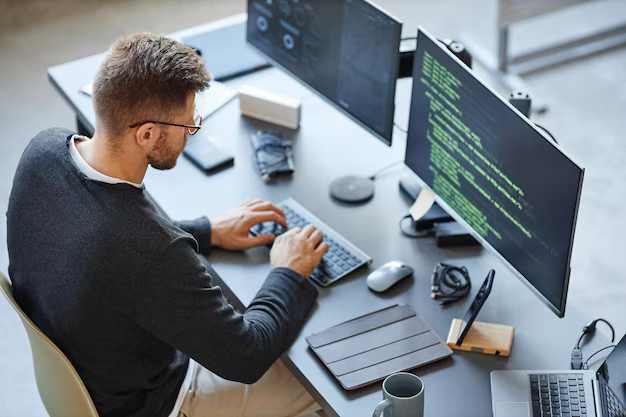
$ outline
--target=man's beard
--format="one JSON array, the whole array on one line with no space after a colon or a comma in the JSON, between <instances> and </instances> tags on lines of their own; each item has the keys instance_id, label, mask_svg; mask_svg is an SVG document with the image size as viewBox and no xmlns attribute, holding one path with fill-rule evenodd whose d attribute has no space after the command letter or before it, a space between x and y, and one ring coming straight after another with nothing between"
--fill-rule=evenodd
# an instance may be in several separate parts
<instances>
[{"instance_id":1,"label":"man's beard","mask_svg":"<svg viewBox=\"0 0 626 417\"><path fill-rule=\"evenodd\" d=\"M154 168L160 170L168 170L175 167L178 158L182 152L187 141L187 137L185 135L185 140L180 150L176 151L167 143L168 135L164 131L159 139L156 146L147 158L150 165Z\"/></svg>"}]
</instances>

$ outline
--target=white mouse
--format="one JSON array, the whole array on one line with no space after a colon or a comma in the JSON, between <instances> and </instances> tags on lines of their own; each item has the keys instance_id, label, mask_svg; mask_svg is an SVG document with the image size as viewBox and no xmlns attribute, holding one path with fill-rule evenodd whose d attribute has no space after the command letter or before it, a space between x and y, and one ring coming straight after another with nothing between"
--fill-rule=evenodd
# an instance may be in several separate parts
<instances>
[{"instance_id":1,"label":"white mouse","mask_svg":"<svg viewBox=\"0 0 626 417\"><path fill-rule=\"evenodd\" d=\"M367 284L370 289L377 292L384 292L399 281L406 277L410 276L414 271L414 269L400 261L390 261L381 266L369 274L367 280Z\"/></svg>"}]
</instances>

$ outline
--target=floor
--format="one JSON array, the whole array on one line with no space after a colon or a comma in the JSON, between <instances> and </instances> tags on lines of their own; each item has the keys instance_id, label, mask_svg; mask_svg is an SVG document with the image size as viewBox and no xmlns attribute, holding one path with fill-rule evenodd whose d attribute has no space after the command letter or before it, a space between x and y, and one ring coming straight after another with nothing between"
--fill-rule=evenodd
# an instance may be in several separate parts
<instances>
[{"instance_id":1,"label":"floor","mask_svg":"<svg viewBox=\"0 0 626 417\"><path fill-rule=\"evenodd\" d=\"M524 77L534 92L551 106L547 113L535 119L551 131L570 155L587 169L577 228L569 302L576 303L589 318L602 317L614 322L619 338L626 330L621 302L626 301L626 276L622 264L626 251L621 234L626 234L626 181L626 147L623 142L626 129L626 48L619 48ZM246 2L242 0L139 0L117 1L113 0L9 1L7 8L11 12L0 19L0 166L0 212L6 212L13 174L21 154L30 139L41 130L53 126L74 127L73 113L47 81L46 69L51 66L103 51L119 36L139 31L167 33L244 11ZM467 32L491 49L495 45L496 0L378 0L380 4L404 21L404 36L414 36L418 23L440 37L454 37ZM35 385L28 341L19 321L4 301L0 301L0 417L37 417L46 415ZM606 0L517 26L512 35L515 49L524 49L543 42L590 30L626 17L626 2L619 0ZM3 220L0 224L0 271L7 273L6 226Z\"/></svg>"}]
</instances>

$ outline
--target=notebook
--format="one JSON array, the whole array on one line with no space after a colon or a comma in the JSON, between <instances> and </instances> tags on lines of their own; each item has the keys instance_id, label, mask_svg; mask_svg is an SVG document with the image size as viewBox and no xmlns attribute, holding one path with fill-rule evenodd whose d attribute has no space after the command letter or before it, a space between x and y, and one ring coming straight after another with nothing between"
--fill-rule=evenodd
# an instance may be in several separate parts
<instances>
[{"instance_id":1,"label":"notebook","mask_svg":"<svg viewBox=\"0 0 626 417\"><path fill-rule=\"evenodd\" d=\"M409 305L394 305L340 324L306 338L308 344L318 357L346 390L353 390L381 380L393 373L413 369L451 356L453 352L425 321Z\"/></svg>"}]
</instances>

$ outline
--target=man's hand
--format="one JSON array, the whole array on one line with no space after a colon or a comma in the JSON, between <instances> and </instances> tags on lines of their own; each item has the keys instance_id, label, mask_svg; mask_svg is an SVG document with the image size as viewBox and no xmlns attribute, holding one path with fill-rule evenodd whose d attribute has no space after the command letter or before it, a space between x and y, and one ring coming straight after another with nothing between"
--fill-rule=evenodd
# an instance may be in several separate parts
<instances>
[{"instance_id":1,"label":"man's hand","mask_svg":"<svg viewBox=\"0 0 626 417\"><path fill-rule=\"evenodd\" d=\"M268 202L261 200L251 200L243 203L241 206L229 211L223 215L210 220L211 226L211 245L220 247L231 250L243 250L272 243L276 237L272 234L267 234L254 237L249 237L249 231L251 227L262 222L271 221L278 223L287 229L287 225L284 213L280 208Z\"/></svg>"},{"instance_id":2,"label":"man's hand","mask_svg":"<svg viewBox=\"0 0 626 417\"><path fill-rule=\"evenodd\" d=\"M323 256L329 249L328 243L323 242L323 234L310 225L307 225L304 229L294 228L284 233L277 238L270 252L270 260L273 268L282 267L288 268L308 278L320 262Z\"/></svg>"}]
</instances>

